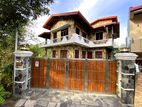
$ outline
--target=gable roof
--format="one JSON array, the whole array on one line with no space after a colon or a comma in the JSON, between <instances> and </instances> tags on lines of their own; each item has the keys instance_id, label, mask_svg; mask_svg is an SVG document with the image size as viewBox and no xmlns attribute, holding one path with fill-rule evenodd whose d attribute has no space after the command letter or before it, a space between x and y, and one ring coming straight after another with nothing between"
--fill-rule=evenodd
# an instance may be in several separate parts
<instances>
[{"instance_id":1,"label":"gable roof","mask_svg":"<svg viewBox=\"0 0 142 107\"><path fill-rule=\"evenodd\" d=\"M57 14L52 14L43 26L43 27L47 29L51 29L52 25L59 20L60 17L66 17L71 16L76 19L78 18L78 19L83 21L87 26L87 27L91 28L90 24L89 23L85 18L79 11L74 11L76 12L69 12Z\"/></svg>"},{"instance_id":2,"label":"gable roof","mask_svg":"<svg viewBox=\"0 0 142 107\"><path fill-rule=\"evenodd\" d=\"M92 22L91 25L93 25L101 21L112 20L112 22L118 22L117 17L118 16L107 16L109 17L100 18Z\"/></svg>"},{"instance_id":3,"label":"gable roof","mask_svg":"<svg viewBox=\"0 0 142 107\"><path fill-rule=\"evenodd\" d=\"M141 5L134 7L130 7L130 12L136 11L142 9L142 5Z\"/></svg>"}]
</instances>

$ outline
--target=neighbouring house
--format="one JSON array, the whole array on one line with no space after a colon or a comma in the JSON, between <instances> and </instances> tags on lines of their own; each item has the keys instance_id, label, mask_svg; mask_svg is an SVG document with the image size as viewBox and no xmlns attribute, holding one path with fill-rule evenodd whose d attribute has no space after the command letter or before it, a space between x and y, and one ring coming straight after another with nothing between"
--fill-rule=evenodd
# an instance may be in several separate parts
<instances>
[{"instance_id":1,"label":"neighbouring house","mask_svg":"<svg viewBox=\"0 0 142 107\"><path fill-rule=\"evenodd\" d=\"M41 44L41 48L45 48L46 52L50 49L52 52L52 58L72 58L83 59L87 58L90 59L112 59L113 57L113 45L114 39L118 38L119 36L119 24L118 20L116 16L111 16L103 18L98 19L91 23L89 23L79 11L75 12L70 12L58 14L52 14L46 22L43 27L49 30L49 32L44 32L38 36L44 38L45 38L45 43Z\"/></svg>"},{"instance_id":2,"label":"neighbouring house","mask_svg":"<svg viewBox=\"0 0 142 107\"><path fill-rule=\"evenodd\" d=\"M129 34L131 39L130 46L131 44L130 48L131 46L131 52L133 52L137 54L138 55L137 62L140 66L141 72L142 70L142 5L134 7L131 7L129 10L130 14L129 19Z\"/></svg>"}]
</instances>

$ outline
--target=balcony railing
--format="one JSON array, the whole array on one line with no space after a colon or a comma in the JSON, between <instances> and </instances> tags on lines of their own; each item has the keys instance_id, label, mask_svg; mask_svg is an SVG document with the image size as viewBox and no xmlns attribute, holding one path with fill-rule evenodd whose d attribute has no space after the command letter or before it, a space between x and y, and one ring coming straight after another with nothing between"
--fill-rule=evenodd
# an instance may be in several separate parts
<instances>
[{"instance_id":1,"label":"balcony railing","mask_svg":"<svg viewBox=\"0 0 142 107\"><path fill-rule=\"evenodd\" d=\"M51 39L46 42L48 43L44 43L40 44L42 48L43 47L51 47L55 46L60 45L73 44L71 43L82 45L86 47L99 47L104 46L102 47L108 46L112 46L112 39L102 40L104 41L100 43L96 43L93 41L88 40L88 39L81 36L75 33L74 34L65 36L60 37L62 38Z\"/></svg>"}]
</instances>

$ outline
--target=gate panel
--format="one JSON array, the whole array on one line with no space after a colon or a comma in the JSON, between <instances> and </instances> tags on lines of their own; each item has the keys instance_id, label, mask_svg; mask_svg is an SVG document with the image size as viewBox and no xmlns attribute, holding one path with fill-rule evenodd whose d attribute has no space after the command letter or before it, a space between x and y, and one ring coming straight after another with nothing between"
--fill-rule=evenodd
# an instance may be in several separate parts
<instances>
[{"instance_id":1,"label":"gate panel","mask_svg":"<svg viewBox=\"0 0 142 107\"><path fill-rule=\"evenodd\" d=\"M105 75L106 67L105 66L106 62L104 61L97 61L89 60L88 63L88 91L101 92L105 92Z\"/></svg>"},{"instance_id":2,"label":"gate panel","mask_svg":"<svg viewBox=\"0 0 142 107\"><path fill-rule=\"evenodd\" d=\"M45 88L46 86L46 69L47 59L40 59L40 67L39 72L40 70L38 77L39 75L39 87L41 88Z\"/></svg>"},{"instance_id":3,"label":"gate panel","mask_svg":"<svg viewBox=\"0 0 142 107\"><path fill-rule=\"evenodd\" d=\"M42 88L46 88L46 86L50 88L63 89L67 88L71 90L78 90L91 92L106 93L116 93L116 84L117 78L116 67L116 61L108 61L108 62L105 60L75 60L55 59L51 59L49 60L41 58L33 58L32 61L32 79L31 83L32 87ZM39 65L37 66L36 67L36 62L39 62ZM48 61L48 65L47 63Z\"/></svg>"},{"instance_id":4,"label":"gate panel","mask_svg":"<svg viewBox=\"0 0 142 107\"><path fill-rule=\"evenodd\" d=\"M31 72L32 76L32 80L31 83L32 87L43 88L45 88L46 82L46 67L45 67L47 63L46 59L40 58L41 59L37 58L33 58L32 61L32 74Z\"/></svg>"},{"instance_id":5,"label":"gate panel","mask_svg":"<svg viewBox=\"0 0 142 107\"><path fill-rule=\"evenodd\" d=\"M67 87L69 88L67 89L76 90L82 90L83 92L84 88L84 81L85 83L84 78L84 61L82 60L70 60L68 64L69 64L68 67L68 80L67 84L68 83Z\"/></svg>"},{"instance_id":6,"label":"gate panel","mask_svg":"<svg viewBox=\"0 0 142 107\"><path fill-rule=\"evenodd\" d=\"M117 77L117 71L116 73L117 67L117 62L115 61L109 61L109 92L114 93L115 95L116 91L116 87Z\"/></svg>"},{"instance_id":7,"label":"gate panel","mask_svg":"<svg viewBox=\"0 0 142 107\"><path fill-rule=\"evenodd\" d=\"M65 77L65 71L66 69L65 64L65 60L61 59L51 59L50 62L50 69L49 74L50 80L49 78L48 84L50 88L57 88L64 89L65 83L64 85Z\"/></svg>"},{"instance_id":8,"label":"gate panel","mask_svg":"<svg viewBox=\"0 0 142 107\"><path fill-rule=\"evenodd\" d=\"M39 85L39 75L38 77L39 73L38 70L39 72L39 68L36 68L35 65L35 61L39 61L39 59L37 59L33 58L32 61L32 70L31 74L32 74L31 86L34 87L38 87ZM40 66L40 65L39 64L39 66Z\"/></svg>"}]
</instances>

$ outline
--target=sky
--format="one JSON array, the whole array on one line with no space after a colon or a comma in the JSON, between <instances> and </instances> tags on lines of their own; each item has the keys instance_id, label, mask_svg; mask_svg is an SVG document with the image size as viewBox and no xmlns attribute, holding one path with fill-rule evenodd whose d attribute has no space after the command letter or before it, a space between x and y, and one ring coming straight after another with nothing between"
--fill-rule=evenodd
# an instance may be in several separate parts
<instances>
[{"instance_id":1,"label":"sky","mask_svg":"<svg viewBox=\"0 0 142 107\"><path fill-rule=\"evenodd\" d=\"M108 16L117 16L120 23L120 38L116 40L116 42L118 45L125 44L125 38L128 36L127 33L128 20L129 8L132 7L142 4L142 1L140 0L54 0L54 3L49 6L50 12L50 14L61 13L75 11L80 11L83 15L90 23L99 18L105 17ZM50 15L45 15L40 17L35 21L34 20L34 25L32 28L34 31L35 35L39 35L41 33L48 30L42 28L43 25L47 20L49 16Z\"/></svg>"}]
</instances>

